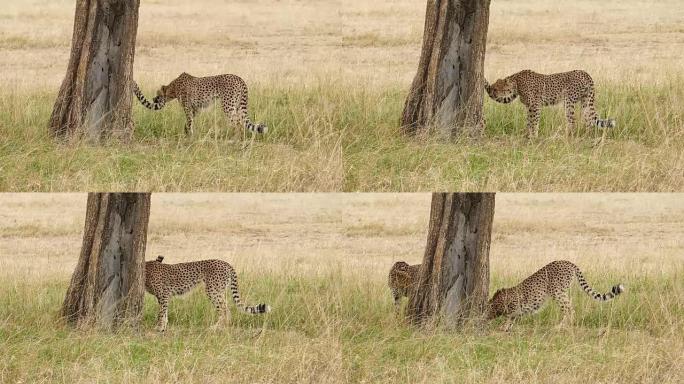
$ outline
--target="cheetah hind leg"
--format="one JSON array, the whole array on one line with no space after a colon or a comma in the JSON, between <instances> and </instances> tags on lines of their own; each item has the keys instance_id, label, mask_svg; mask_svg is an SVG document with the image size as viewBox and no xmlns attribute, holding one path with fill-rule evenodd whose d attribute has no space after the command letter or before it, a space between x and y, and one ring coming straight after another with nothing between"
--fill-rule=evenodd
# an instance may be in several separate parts
<instances>
[{"instance_id":1,"label":"cheetah hind leg","mask_svg":"<svg viewBox=\"0 0 684 384\"><path fill-rule=\"evenodd\" d=\"M159 312L157 321L156 330L159 332L165 332L167 327L168 321L168 307L169 299L166 297L158 297L159 308Z\"/></svg>"},{"instance_id":2,"label":"cheetah hind leg","mask_svg":"<svg viewBox=\"0 0 684 384\"><path fill-rule=\"evenodd\" d=\"M562 314L562 319L560 323L557 327L559 328L568 327L573 324L574 315L570 298L567 292L561 292L554 294L554 300L559 304Z\"/></svg>"},{"instance_id":3,"label":"cheetah hind leg","mask_svg":"<svg viewBox=\"0 0 684 384\"><path fill-rule=\"evenodd\" d=\"M527 134L528 140L538 136L540 117L540 112L541 106L536 104L532 104L528 107L527 122Z\"/></svg>"},{"instance_id":4,"label":"cheetah hind leg","mask_svg":"<svg viewBox=\"0 0 684 384\"><path fill-rule=\"evenodd\" d=\"M566 133L566 137L573 136L575 132L575 103L566 100L565 105L566 118L567 122Z\"/></svg>"},{"instance_id":5,"label":"cheetah hind leg","mask_svg":"<svg viewBox=\"0 0 684 384\"><path fill-rule=\"evenodd\" d=\"M217 312L218 316L217 322L210 327L214 330L227 325L230 323L230 318L231 316L227 306L226 301L224 297L223 290L219 289L211 289L208 287L206 287L206 292Z\"/></svg>"},{"instance_id":6,"label":"cheetah hind leg","mask_svg":"<svg viewBox=\"0 0 684 384\"><path fill-rule=\"evenodd\" d=\"M240 131L242 131L241 121L241 117L238 110L236 101L228 98L222 98L222 108L230 124L233 128L233 133L231 141L237 140L240 135L244 136L244 133Z\"/></svg>"},{"instance_id":7,"label":"cheetah hind leg","mask_svg":"<svg viewBox=\"0 0 684 384\"><path fill-rule=\"evenodd\" d=\"M196 111L189 107L183 107L186 117L185 135L188 136L192 136L194 132L194 118Z\"/></svg>"},{"instance_id":8,"label":"cheetah hind leg","mask_svg":"<svg viewBox=\"0 0 684 384\"><path fill-rule=\"evenodd\" d=\"M230 116L230 121L232 126L233 126L231 138L231 142L239 142L244 141L244 133L240 121L240 117L235 109Z\"/></svg>"}]
</instances>

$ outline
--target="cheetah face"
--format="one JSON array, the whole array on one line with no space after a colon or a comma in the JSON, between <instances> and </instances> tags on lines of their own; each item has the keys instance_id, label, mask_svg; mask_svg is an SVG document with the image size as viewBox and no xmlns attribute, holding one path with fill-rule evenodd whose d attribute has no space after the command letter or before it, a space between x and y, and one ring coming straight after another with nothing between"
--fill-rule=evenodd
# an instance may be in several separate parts
<instances>
[{"instance_id":1,"label":"cheetah face","mask_svg":"<svg viewBox=\"0 0 684 384\"><path fill-rule=\"evenodd\" d=\"M485 88L490 97L498 102L503 103L509 103L515 100L517 93L514 82L510 80L506 79L499 79L493 84Z\"/></svg>"},{"instance_id":2,"label":"cheetah face","mask_svg":"<svg viewBox=\"0 0 684 384\"><path fill-rule=\"evenodd\" d=\"M509 293L507 289L498 289L490 300L488 304L487 320L491 320L497 317L510 313L512 309L511 306L511 301L509 297Z\"/></svg>"}]
</instances>

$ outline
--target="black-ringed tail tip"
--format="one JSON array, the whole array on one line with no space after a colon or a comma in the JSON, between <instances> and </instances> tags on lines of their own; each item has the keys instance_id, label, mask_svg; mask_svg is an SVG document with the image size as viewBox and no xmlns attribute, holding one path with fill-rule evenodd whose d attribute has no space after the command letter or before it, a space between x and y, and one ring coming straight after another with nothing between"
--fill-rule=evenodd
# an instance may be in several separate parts
<instances>
[{"instance_id":1,"label":"black-ringed tail tip","mask_svg":"<svg viewBox=\"0 0 684 384\"><path fill-rule=\"evenodd\" d=\"M616 123L615 119L607 119L603 120L599 119L598 121L597 119L597 126L599 126L601 128L614 128L616 127Z\"/></svg>"},{"instance_id":2,"label":"black-ringed tail tip","mask_svg":"<svg viewBox=\"0 0 684 384\"><path fill-rule=\"evenodd\" d=\"M248 131L260 134L264 134L268 132L268 128L265 124L261 123L255 123L247 119L245 122L245 126Z\"/></svg>"},{"instance_id":3,"label":"black-ringed tail tip","mask_svg":"<svg viewBox=\"0 0 684 384\"><path fill-rule=\"evenodd\" d=\"M272 309L269 305L265 304L259 304L253 307L246 307L246 311L255 314L267 313L271 312Z\"/></svg>"}]
</instances>

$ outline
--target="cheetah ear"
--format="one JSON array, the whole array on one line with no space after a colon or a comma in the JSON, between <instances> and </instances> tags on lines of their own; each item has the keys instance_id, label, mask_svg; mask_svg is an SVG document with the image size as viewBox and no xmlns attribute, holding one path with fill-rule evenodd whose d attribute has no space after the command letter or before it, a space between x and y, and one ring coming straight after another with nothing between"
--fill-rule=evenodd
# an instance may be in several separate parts
<instances>
[{"instance_id":1,"label":"cheetah ear","mask_svg":"<svg viewBox=\"0 0 684 384\"><path fill-rule=\"evenodd\" d=\"M157 255L156 261L161 263L163 261L164 257L163 255L159 255L158 257Z\"/></svg>"}]
</instances>

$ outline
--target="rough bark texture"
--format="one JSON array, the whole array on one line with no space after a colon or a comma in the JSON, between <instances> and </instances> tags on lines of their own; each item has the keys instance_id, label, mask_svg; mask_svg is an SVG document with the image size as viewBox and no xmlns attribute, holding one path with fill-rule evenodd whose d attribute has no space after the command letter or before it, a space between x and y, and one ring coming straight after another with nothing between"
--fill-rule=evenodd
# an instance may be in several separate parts
<instances>
[{"instance_id":1,"label":"rough bark texture","mask_svg":"<svg viewBox=\"0 0 684 384\"><path fill-rule=\"evenodd\" d=\"M83 240L80 257L72 277L61 312L62 317L70 324L79 327L96 326L109 329L115 328L124 323L136 324L140 318L144 295L144 260L150 205L150 193L90 193L88 198Z\"/></svg>"},{"instance_id":2,"label":"rough bark texture","mask_svg":"<svg viewBox=\"0 0 684 384\"><path fill-rule=\"evenodd\" d=\"M417 72L406 100L401 123L407 133L414 133L419 129L432 125L448 136L453 136L465 132L472 136L480 135L484 130L483 107L484 60L489 17L490 0L428 0L426 14L422 49Z\"/></svg>"},{"instance_id":3,"label":"rough bark texture","mask_svg":"<svg viewBox=\"0 0 684 384\"><path fill-rule=\"evenodd\" d=\"M70 57L65 77L60 88L49 123L49 131L54 137L63 138L73 136L76 132L83 133L91 140L97 140L114 135L127 140L132 136L133 126L131 107L132 99L129 83L132 76L138 18L139 0L76 0L75 18Z\"/></svg>"},{"instance_id":4,"label":"rough bark texture","mask_svg":"<svg viewBox=\"0 0 684 384\"><path fill-rule=\"evenodd\" d=\"M410 297L407 315L410 321L416 324L423 324L432 321L442 320L449 326L461 325L466 319L481 316L485 308L488 296L489 276L489 251L494 210L495 193L433 193L427 242L416 293Z\"/></svg>"}]
</instances>

